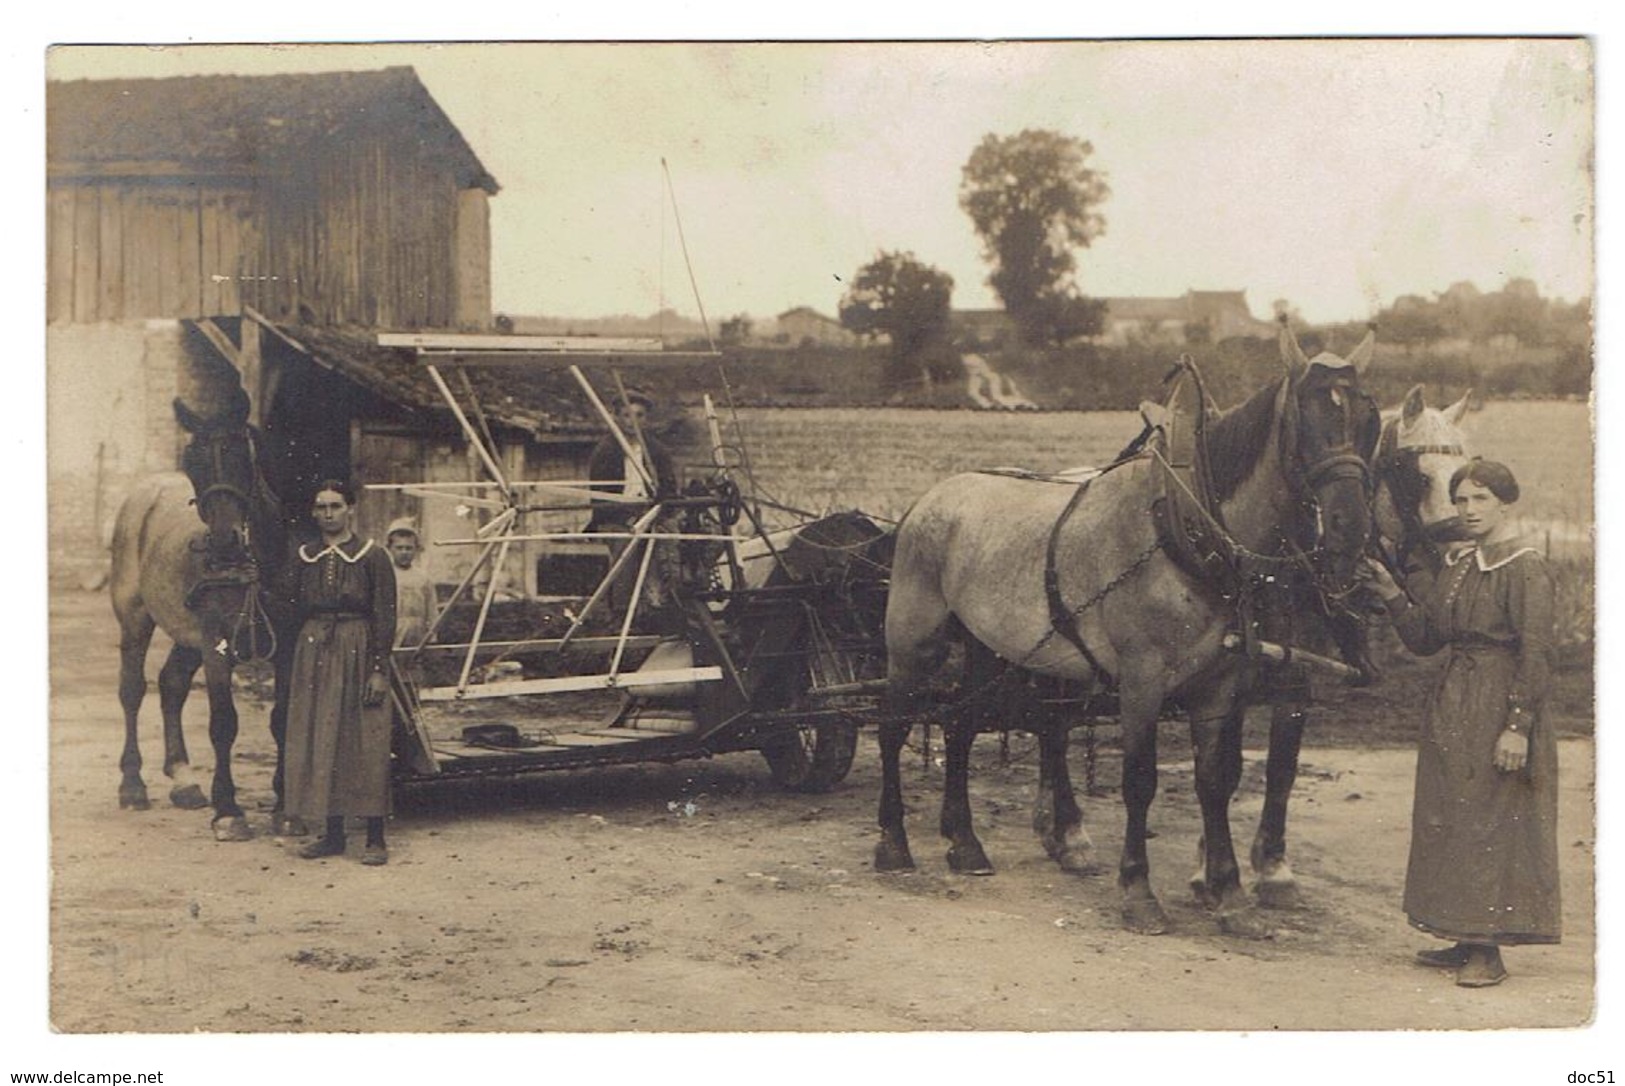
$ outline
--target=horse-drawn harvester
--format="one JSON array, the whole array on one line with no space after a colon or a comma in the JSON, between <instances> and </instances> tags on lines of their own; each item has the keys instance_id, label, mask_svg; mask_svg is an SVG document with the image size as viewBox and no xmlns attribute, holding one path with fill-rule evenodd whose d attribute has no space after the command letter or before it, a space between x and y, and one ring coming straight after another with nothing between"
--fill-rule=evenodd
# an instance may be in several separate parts
<instances>
[{"instance_id":1,"label":"horse-drawn harvester","mask_svg":"<svg viewBox=\"0 0 1625 1086\"><path fill-rule=\"evenodd\" d=\"M624 431L580 365L580 346L507 337L381 336L382 345L413 348L457 419L486 477L466 483L371 483L426 501L451 502L484 521L464 539L435 541L442 547L477 547L477 557L422 637L394 652L394 697L402 728L396 777L408 781L686 759L739 751L761 751L777 784L797 791L825 791L847 775L855 751L859 716L871 709L884 677L883 625L890 530L861 513L797 514L786 527L783 507L770 510L739 486L738 442L726 442L715 406L705 399L710 461L676 493L660 493L650 467L632 454L625 461L645 474L648 497L625 499L614 480L538 481L513 479L504 471L471 383L462 380L460 396L441 371L476 365L565 366L624 452L641 446L643 435ZM546 614L515 636L491 636L508 552L519 543L621 543L592 595ZM527 523L589 508L596 502L623 502L625 531L530 530ZM658 350L655 340L617 343L617 351ZM614 586L631 583L630 595L611 611ZM618 372L608 378L625 397Z\"/></svg>"}]
</instances>

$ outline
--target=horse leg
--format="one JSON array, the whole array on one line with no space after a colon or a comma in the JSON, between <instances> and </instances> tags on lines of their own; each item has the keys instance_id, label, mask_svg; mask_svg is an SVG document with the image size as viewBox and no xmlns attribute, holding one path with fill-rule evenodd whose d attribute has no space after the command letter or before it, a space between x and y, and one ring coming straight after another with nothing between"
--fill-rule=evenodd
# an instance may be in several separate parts
<instances>
[{"instance_id":1,"label":"horse leg","mask_svg":"<svg viewBox=\"0 0 1625 1086\"><path fill-rule=\"evenodd\" d=\"M1307 716L1307 706L1302 704L1283 704L1275 707L1272 713L1266 771L1266 790L1263 808L1250 855L1251 866L1257 878L1256 889L1259 904L1267 908L1290 909L1298 907L1300 900L1297 882L1286 857L1286 822L1288 802L1296 780L1301 744Z\"/></svg>"},{"instance_id":2,"label":"horse leg","mask_svg":"<svg viewBox=\"0 0 1625 1086\"><path fill-rule=\"evenodd\" d=\"M165 751L164 772L171 780L170 800L173 805L185 809L199 809L208 805L208 801L192 773L184 736L182 719L184 705L194 677L202 662L202 655L197 649L175 644L159 673L158 683L164 726Z\"/></svg>"},{"instance_id":3,"label":"horse leg","mask_svg":"<svg viewBox=\"0 0 1625 1086\"><path fill-rule=\"evenodd\" d=\"M224 842L246 841L252 837L245 815L238 805L231 767L232 750L238 731L238 716L231 687L232 663L224 652L212 652L205 658L204 667L210 708L209 733L215 759L210 799L214 809L213 829L216 840Z\"/></svg>"},{"instance_id":4,"label":"horse leg","mask_svg":"<svg viewBox=\"0 0 1625 1086\"><path fill-rule=\"evenodd\" d=\"M992 875L993 868L973 830L968 788L970 754L977 732L973 709L956 714L956 719L945 728L945 774L940 826L941 835L952 842L946 856L951 870L959 874Z\"/></svg>"},{"instance_id":5,"label":"horse leg","mask_svg":"<svg viewBox=\"0 0 1625 1086\"><path fill-rule=\"evenodd\" d=\"M1124 840L1119 873L1124 924L1132 932L1149 935L1162 934L1169 930L1169 921L1150 885L1146 844L1148 813L1157 789L1156 725L1162 699L1160 689L1144 682L1132 683L1125 676L1120 689L1120 726L1124 765L1122 789L1126 813Z\"/></svg>"},{"instance_id":6,"label":"horse leg","mask_svg":"<svg viewBox=\"0 0 1625 1086\"><path fill-rule=\"evenodd\" d=\"M146 684L144 669L145 658L155 629L155 622L150 616L143 614L138 618L121 623L119 697L125 720L125 740L120 759L121 781L119 789L119 804L122 809L146 810L151 807L141 772L142 760L139 748L138 725L139 710L145 696Z\"/></svg>"},{"instance_id":7,"label":"horse leg","mask_svg":"<svg viewBox=\"0 0 1625 1086\"><path fill-rule=\"evenodd\" d=\"M968 635L964 640L965 653L960 705L944 729L945 770L939 833L951 842L947 857L950 869L960 874L992 875L994 869L974 831L968 792L970 756L976 736L983 730L993 730L1008 723L1002 719L1002 710L1008 703L998 695L1010 687L1004 665L992 651Z\"/></svg>"},{"instance_id":8,"label":"horse leg","mask_svg":"<svg viewBox=\"0 0 1625 1086\"><path fill-rule=\"evenodd\" d=\"M874 866L876 871L914 870L915 865L909 849L905 825L905 811L900 784L900 755L911 726L906 699L889 699L890 705L880 724L878 737L881 759L882 784L878 820L882 834L875 850Z\"/></svg>"},{"instance_id":9,"label":"horse leg","mask_svg":"<svg viewBox=\"0 0 1625 1086\"><path fill-rule=\"evenodd\" d=\"M1082 875L1098 875L1104 869L1094 860L1094 845L1083 825L1082 811L1077 802L1070 776L1068 761L1069 729L1060 721L1046 715L1035 730L1039 745L1040 774L1039 789L1033 820L1034 831L1038 834L1048 856L1066 872Z\"/></svg>"},{"instance_id":10,"label":"horse leg","mask_svg":"<svg viewBox=\"0 0 1625 1086\"><path fill-rule=\"evenodd\" d=\"M886 612L887 688L884 713L879 729L882 781L878 818L881 832L873 863L877 871L913 870L915 865L908 845L900 776L901 752L920 701L921 687L942 664L949 650L947 632L951 618L942 598L925 577L896 576L890 590ZM909 568L900 563L896 569Z\"/></svg>"},{"instance_id":11,"label":"horse leg","mask_svg":"<svg viewBox=\"0 0 1625 1086\"><path fill-rule=\"evenodd\" d=\"M1241 740L1244 705L1229 688L1190 706L1190 727L1196 765L1196 788L1202 812L1206 900L1217 912L1222 931L1251 938L1270 938L1274 933L1249 902L1242 887L1229 824L1229 806L1241 778Z\"/></svg>"},{"instance_id":12,"label":"horse leg","mask_svg":"<svg viewBox=\"0 0 1625 1086\"><path fill-rule=\"evenodd\" d=\"M291 632L279 633L278 648L273 660L274 674L274 698L270 716L270 729L276 750L276 759L272 782L274 801L272 816L272 833L277 836L305 836L310 832L303 820L286 814L284 800L285 764L285 749L294 639Z\"/></svg>"}]
</instances>

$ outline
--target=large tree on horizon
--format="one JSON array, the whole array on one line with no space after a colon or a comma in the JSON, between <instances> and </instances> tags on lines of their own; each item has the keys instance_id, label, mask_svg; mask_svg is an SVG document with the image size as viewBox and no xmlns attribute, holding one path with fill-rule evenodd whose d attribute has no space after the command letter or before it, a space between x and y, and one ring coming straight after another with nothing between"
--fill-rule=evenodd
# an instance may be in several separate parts
<instances>
[{"instance_id":1,"label":"large tree on horizon","mask_svg":"<svg viewBox=\"0 0 1625 1086\"><path fill-rule=\"evenodd\" d=\"M1105 231L1105 220L1097 208L1111 195L1103 174L1087 165L1094 148L1086 141L1044 129L1026 129L1013 136L986 135L963 166L959 203L971 219L992 270L988 281L1026 343L1058 342L1099 329L1104 304L1086 299L1077 285L1075 249L1086 248Z\"/></svg>"}]
</instances>

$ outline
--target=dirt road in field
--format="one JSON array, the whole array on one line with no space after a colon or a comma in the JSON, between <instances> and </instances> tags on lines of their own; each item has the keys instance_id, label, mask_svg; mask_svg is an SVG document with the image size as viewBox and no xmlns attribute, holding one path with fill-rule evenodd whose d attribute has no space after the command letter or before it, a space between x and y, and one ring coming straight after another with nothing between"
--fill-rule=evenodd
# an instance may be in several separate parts
<instances>
[{"instance_id":1,"label":"dirt road in field","mask_svg":"<svg viewBox=\"0 0 1625 1086\"><path fill-rule=\"evenodd\" d=\"M415 788L401 796L388 867L364 868L352 857L311 862L293 856L298 843L269 836L271 749L262 705L245 701L237 780L258 835L246 844L216 844L205 812L174 810L164 800L155 694L142 728L154 809L127 813L116 806L119 725L116 637L105 594L58 592L52 598L51 1020L59 1031L723 1031L1484 1028L1582 1025L1593 1013L1593 760L1590 740L1564 740L1561 821L1565 939L1559 947L1509 951L1510 982L1475 993L1409 961L1428 941L1407 929L1398 904L1407 845L1412 755L1406 750L1309 749L1292 810L1292 848L1306 903L1277 917L1277 937L1255 943L1223 936L1184 890L1198 832L1188 764L1168 764L1153 817L1153 880L1176 925L1172 935L1134 938L1119 929L1114 879L1066 877L1046 860L1026 824L1036 774L1029 740L1014 736L1006 766L993 736L980 741L972 803L997 875L982 879L948 874L934 827L941 773L914 750L904 773L918 873L880 876L871 869L878 776L873 736L864 736L851 777L828 796L777 793L759 757ZM1116 792L1084 801L1089 828L1110 867L1122 836ZM1260 803L1259 753L1253 750L1233 814L1239 841L1249 841ZM201 690L187 711L193 757L208 762Z\"/></svg>"}]
</instances>

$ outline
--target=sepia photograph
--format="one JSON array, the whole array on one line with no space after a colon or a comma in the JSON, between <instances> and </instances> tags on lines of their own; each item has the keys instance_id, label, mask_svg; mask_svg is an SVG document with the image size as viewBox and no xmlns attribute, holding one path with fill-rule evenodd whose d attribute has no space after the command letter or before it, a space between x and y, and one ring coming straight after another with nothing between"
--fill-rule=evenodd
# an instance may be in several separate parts
<instances>
[{"instance_id":1,"label":"sepia photograph","mask_svg":"<svg viewBox=\"0 0 1625 1086\"><path fill-rule=\"evenodd\" d=\"M1498 1045L1566 1036L1589 1052L1599 1020L1596 39L1570 36L55 44L43 55L43 391L45 703L39 892L47 926L28 1027L74 1043L178 1035L418 1042L477 1034L504 1052L527 1036L579 1043L604 1068L615 1039L714 1040L708 1061L866 1038L1223 1044L1253 1034L1362 1035L1396 1053L1425 1038Z\"/></svg>"}]
</instances>

